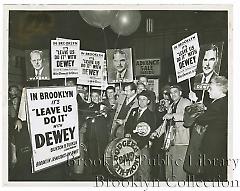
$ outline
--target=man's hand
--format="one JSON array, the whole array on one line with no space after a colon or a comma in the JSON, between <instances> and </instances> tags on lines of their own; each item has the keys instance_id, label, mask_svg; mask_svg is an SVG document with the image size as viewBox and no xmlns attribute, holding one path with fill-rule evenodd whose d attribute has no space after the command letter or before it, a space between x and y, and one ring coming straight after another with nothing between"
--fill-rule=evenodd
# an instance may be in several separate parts
<instances>
[{"instance_id":1,"label":"man's hand","mask_svg":"<svg viewBox=\"0 0 240 191\"><path fill-rule=\"evenodd\" d=\"M154 131L150 136L150 139L154 139L155 137L160 138L165 131L165 127L162 127L162 125Z\"/></svg>"},{"instance_id":2,"label":"man's hand","mask_svg":"<svg viewBox=\"0 0 240 191\"><path fill-rule=\"evenodd\" d=\"M189 99L195 102L199 99L198 98L196 95L196 92L195 94L192 90L189 94Z\"/></svg>"},{"instance_id":3,"label":"man's hand","mask_svg":"<svg viewBox=\"0 0 240 191\"><path fill-rule=\"evenodd\" d=\"M19 133L22 128L22 121L19 119L17 119L15 124L15 128Z\"/></svg>"},{"instance_id":4,"label":"man's hand","mask_svg":"<svg viewBox=\"0 0 240 191\"><path fill-rule=\"evenodd\" d=\"M123 125L124 124L124 120L120 119L116 119L116 123L120 124L118 125Z\"/></svg>"},{"instance_id":5,"label":"man's hand","mask_svg":"<svg viewBox=\"0 0 240 191\"><path fill-rule=\"evenodd\" d=\"M172 119L173 118L173 114L167 114L169 113L165 114L163 118L164 120L166 119L169 120L167 119Z\"/></svg>"},{"instance_id":6,"label":"man's hand","mask_svg":"<svg viewBox=\"0 0 240 191\"><path fill-rule=\"evenodd\" d=\"M150 139L153 139L158 136L158 132L154 131L150 136Z\"/></svg>"}]
</instances>

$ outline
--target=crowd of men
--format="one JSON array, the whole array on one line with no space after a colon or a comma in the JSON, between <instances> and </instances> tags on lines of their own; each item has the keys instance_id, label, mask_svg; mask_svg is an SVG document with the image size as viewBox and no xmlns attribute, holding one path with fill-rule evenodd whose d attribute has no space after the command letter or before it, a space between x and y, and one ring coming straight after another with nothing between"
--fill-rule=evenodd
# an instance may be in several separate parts
<instances>
[{"instance_id":1,"label":"crowd of men","mask_svg":"<svg viewBox=\"0 0 240 191\"><path fill-rule=\"evenodd\" d=\"M186 114L186 108L190 107L193 103L187 98L183 98L183 91L181 87L176 84L163 87L159 96L159 102L156 103L156 96L154 92L149 90L147 77L143 76L135 83L131 82L122 84L122 90L116 91L115 86L108 86L103 96L100 90L92 89L90 95L86 95L91 91L86 90L84 86L77 86L78 96L77 95L78 107L81 157L72 162L64 163L35 174L31 174L31 145L26 121L19 120L18 111L20 103L20 94L17 86L9 86L9 180L95 180L96 176L102 175L106 178L116 178L109 172L104 164L104 156L105 150L110 142L115 139L127 137L135 140L140 148L142 157L141 163L137 172L134 176L135 180L150 180L157 179L160 181L177 181L186 180L191 175L196 175L196 179L202 179L212 181L214 178L224 180L227 178L227 167L220 165L221 161L227 158L227 80L225 77L217 76L212 79L210 84L209 95L213 102L208 105L203 107L205 111L198 118L194 118L194 122L189 125L184 118ZM199 151L208 161L213 160L218 160L213 166L210 162L204 166L199 166L199 171L191 171L191 166L186 167L186 155L192 153L195 158ZM193 140L194 136L191 136L195 129L202 138L200 142ZM199 143L198 152L190 149L189 143L195 144ZM70 80L66 85L71 86L76 84ZM148 124L140 127L139 124ZM196 122L198 125L198 130L196 127Z\"/></svg>"}]
</instances>

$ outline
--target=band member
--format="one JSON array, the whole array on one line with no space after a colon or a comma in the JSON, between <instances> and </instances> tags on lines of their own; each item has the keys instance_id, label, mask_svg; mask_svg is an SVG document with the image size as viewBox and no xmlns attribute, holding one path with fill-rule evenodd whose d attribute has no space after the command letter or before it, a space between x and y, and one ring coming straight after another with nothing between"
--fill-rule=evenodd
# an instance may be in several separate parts
<instances>
[{"instance_id":1,"label":"band member","mask_svg":"<svg viewBox=\"0 0 240 191\"><path fill-rule=\"evenodd\" d=\"M108 141L109 130L107 128L107 122L104 115L101 114L101 109L102 105L100 101L100 92L97 90L92 90L91 95L91 102L90 102L86 112L86 134L85 139L86 137L87 154L88 160L86 172L91 176L94 176L90 178L95 178L95 175L104 173L105 171L103 163L103 157L105 149L107 145Z\"/></svg>"},{"instance_id":2,"label":"band member","mask_svg":"<svg viewBox=\"0 0 240 191\"><path fill-rule=\"evenodd\" d=\"M165 164L162 162L160 163L155 161L157 161L161 160L161 161L165 161L166 153L167 152L160 147L164 144L164 140L165 134L163 134L159 137L158 138L153 136L153 134L150 136L152 144L151 148L151 155L152 163L154 164L156 164L151 166L151 176L153 179L157 179L161 181L165 181ZM159 127L163 122L163 117L167 112L172 101L170 95L170 87L168 84L161 89L161 93L159 96L159 102L156 106L155 117L156 115L156 127Z\"/></svg>"},{"instance_id":3,"label":"band member","mask_svg":"<svg viewBox=\"0 0 240 191\"><path fill-rule=\"evenodd\" d=\"M137 143L141 151L142 158L141 163L138 170L134 176L135 176L135 180L150 180L150 166L149 162L150 156L148 144L150 135L153 130L155 130L155 117L153 112L148 109L148 105L150 104L150 98L151 100L150 94L146 91L142 91L138 96L138 101L139 107L132 109L126 123L125 128L125 137L130 137L134 139Z\"/></svg>"},{"instance_id":4,"label":"band member","mask_svg":"<svg viewBox=\"0 0 240 191\"><path fill-rule=\"evenodd\" d=\"M137 86L133 83L126 83L124 89L124 93L121 93L117 101L117 108L114 117L111 131L111 135L110 140L119 137L119 138L124 137L124 126L132 109L138 107L138 101L136 95Z\"/></svg>"},{"instance_id":5,"label":"band member","mask_svg":"<svg viewBox=\"0 0 240 191\"><path fill-rule=\"evenodd\" d=\"M108 126L110 130L111 128L111 127L113 120L116 109L117 103L117 101L115 93L115 87L111 86L108 86L106 89L106 99L104 99L102 103L106 106L107 118L106 117L107 121L107 126ZM110 135L110 132L109 133Z\"/></svg>"},{"instance_id":6,"label":"band member","mask_svg":"<svg viewBox=\"0 0 240 191\"><path fill-rule=\"evenodd\" d=\"M190 135L189 130L183 126L183 119L185 107L191 105L191 102L187 99L182 97L182 91L181 87L177 85L174 85L170 87L170 95L173 102L170 106L168 113L164 115L163 119L166 120L172 120L171 122L176 124L171 127L173 127L170 132L165 134L166 138L165 139L170 135L170 139L171 143L170 148L168 148L168 152L166 153L166 157L168 157L168 161L172 161L171 163L166 165L166 179L169 181L181 181L186 180L187 176L183 169L183 165L185 156L189 142ZM161 125L156 131L157 133L158 131L160 136L162 133L166 132L167 128L161 128Z\"/></svg>"},{"instance_id":7,"label":"band member","mask_svg":"<svg viewBox=\"0 0 240 191\"><path fill-rule=\"evenodd\" d=\"M209 91L208 89L209 97L214 100L208 107L205 113L195 120L199 124L204 126L207 125L207 127L200 148L200 150L207 161L216 161L210 164L208 163L203 166L203 179L207 181L212 181L216 180L227 181L227 165L223 165L222 162L227 160L227 143L228 109L228 99L227 95L228 87L228 81L225 77L221 76L215 76L211 81Z\"/></svg>"}]
</instances>

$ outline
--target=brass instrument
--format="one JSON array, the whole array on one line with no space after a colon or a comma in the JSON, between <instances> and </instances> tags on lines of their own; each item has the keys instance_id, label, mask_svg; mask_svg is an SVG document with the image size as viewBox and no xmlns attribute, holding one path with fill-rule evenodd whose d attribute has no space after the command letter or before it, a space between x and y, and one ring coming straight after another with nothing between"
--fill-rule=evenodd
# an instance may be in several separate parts
<instances>
[{"instance_id":1,"label":"brass instrument","mask_svg":"<svg viewBox=\"0 0 240 191\"><path fill-rule=\"evenodd\" d=\"M174 144L175 134L175 121L174 123L173 119L167 120L165 119L163 123L163 124L165 127L165 136L163 146L160 148L163 150L169 150L170 146Z\"/></svg>"},{"instance_id":2,"label":"brass instrument","mask_svg":"<svg viewBox=\"0 0 240 191\"><path fill-rule=\"evenodd\" d=\"M167 120L166 118L161 125L150 137L151 139L155 139L153 138L157 137L159 138L163 133L163 129L165 133L164 142L161 148L163 150L169 150L170 146L174 144L175 134L175 123L173 119ZM167 112L167 114L170 114L172 112L172 108L170 107Z\"/></svg>"}]
</instances>

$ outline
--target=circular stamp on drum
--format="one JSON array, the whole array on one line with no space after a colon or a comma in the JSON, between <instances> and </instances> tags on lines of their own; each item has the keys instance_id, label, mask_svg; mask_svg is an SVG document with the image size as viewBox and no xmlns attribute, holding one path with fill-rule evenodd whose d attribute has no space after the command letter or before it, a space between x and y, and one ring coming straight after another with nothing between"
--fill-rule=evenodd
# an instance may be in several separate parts
<instances>
[{"instance_id":1,"label":"circular stamp on drum","mask_svg":"<svg viewBox=\"0 0 240 191\"><path fill-rule=\"evenodd\" d=\"M115 176L123 178L127 178L130 177L135 174L139 167L141 162L141 153L140 149L137 144L136 141L130 138L118 138L114 140L113 140L107 147L105 151L106 166L109 172Z\"/></svg>"}]
</instances>

